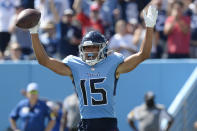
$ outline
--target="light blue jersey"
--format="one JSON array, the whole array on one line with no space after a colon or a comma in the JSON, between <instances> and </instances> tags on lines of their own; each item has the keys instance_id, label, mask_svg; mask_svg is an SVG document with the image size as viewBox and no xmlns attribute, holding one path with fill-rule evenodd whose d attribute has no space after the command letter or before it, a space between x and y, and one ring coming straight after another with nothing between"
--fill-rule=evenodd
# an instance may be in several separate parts
<instances>
[{"instance_id":1,"label":"light blue jersey","mask_svg":"<svg viewBox=\"0 0 197 131\"><path fill-rule=\"evenodd\" d=\"M88 65L79 57L74 56L70 56L66 57L63 61L66 65L70 67L74 80L74 82L79 99L80 103L80 111L81 117L82 119L101 118L107 117L110 118L115 118L114 106L115 102L114 98L115 96L116 84L117 80L115 77L115 72L119 64L123 62L123 56L118 53L111 53L108 57L100 62L93 66Z\"/></svg>"}]
</instances>

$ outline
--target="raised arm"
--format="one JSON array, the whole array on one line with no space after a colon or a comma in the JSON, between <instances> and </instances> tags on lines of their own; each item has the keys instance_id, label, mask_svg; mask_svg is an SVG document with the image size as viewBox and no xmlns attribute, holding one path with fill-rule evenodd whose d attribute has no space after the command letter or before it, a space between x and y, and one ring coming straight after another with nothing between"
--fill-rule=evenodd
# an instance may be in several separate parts
<instances>
[{"instance_id":1,"label":"raised arm","mask_svg":"<svg viewBox=\"0 0 197 131\"><path fill-rule=\"evenodd\" d=\"M81 10L81 6L82 0L74 0L73 7L74 10L78 13L80 13L82 9Z\"/></svg>"},{"instance_id":2,"label":"raised arm","mask_svg":"<svg viewBox=\"0 0 197 131\"><path fill-rule=\"evenodd\" d=\"M146 26L146 32L145 37L143 41L139 52L126 58L123 63L119 65L116 71L116 76L119 76L119 74L124 73L126 73L132 70L139 64L146 59L149 58L152 46L153 29L156 22L157 17L158 13L157 8L153 6L149 6L147 14L144 11L144 19Z\"/></svg>"},{"instance_id":3,"label":"raised arm","mask_svg":"<svg viewBox=\"0 0 197 131\"><path fill-rule=\"evenodd\" d=\"M41 44L38 36L38 33L37 33L39 25L35 26L34 28L30 29L30 32L33 46L34 52L39 63L40 64L48 68L58 74L68 76L72 77L72 73L69 67L67 66L62 62L53 58L49 57Z\"/></svg>"},{"instance_id":4,"label":"raised arm","mask_svg":"<svg viewBox=\"0 0 197 131\"><path fill-rule=\"evenodd\" d=\"M164 33L165 35L169 35L171 33L176 22L174 19L172 22L169 22L165 23L164 29Z\"/></svg>"},{"instance_id":5,"label":"raised arm","mask_svg":"<svg viewBox=\"0 0 197 131\"><path fill-rule=\"evenodd\" d=\"M60 20L60 17L55 6L54 0L49 0L50 8L51 11L54 17L54 20L56 24L58 24Z\"/></svg>"}]
</instances>

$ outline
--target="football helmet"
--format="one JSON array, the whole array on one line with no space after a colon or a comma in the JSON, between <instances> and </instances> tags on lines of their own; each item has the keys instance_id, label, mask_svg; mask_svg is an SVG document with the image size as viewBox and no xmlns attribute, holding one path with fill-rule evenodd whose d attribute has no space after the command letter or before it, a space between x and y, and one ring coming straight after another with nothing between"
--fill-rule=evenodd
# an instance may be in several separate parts
<instances>
[{"instance_id":1,"label":"football helmet","mask_svg":"<svg viewBox=\"0 0 197 131\"><path fill-rule=\"evenodd\" d=\"M107 53L108 49L107 46L107 42L105 38L102 34L97 31L93 31L89 32L84 36L80 45L79 46L79 54L82 60L89 65L92 66L96 64L107 57ZM88 51L90 52L85 51L84 48L88 46L95 46L99 48L98 52ZM95 56L96 55L98 56Z\"/></svg>"}]
</instances>

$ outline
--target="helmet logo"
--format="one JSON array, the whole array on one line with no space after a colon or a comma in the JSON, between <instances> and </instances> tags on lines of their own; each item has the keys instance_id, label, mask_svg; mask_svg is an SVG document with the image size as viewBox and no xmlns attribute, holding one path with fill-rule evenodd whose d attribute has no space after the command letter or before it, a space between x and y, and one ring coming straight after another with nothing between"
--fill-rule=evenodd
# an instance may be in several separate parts
<instances>
[{"instance_id":1,"label":"helmet logo","mask_svg":"<svg viewBox=\"0 0 197 131\"><path fill-rule=\"evenodd\" d=\"M86 41L82 44L85 46L93 45L93 42L91 41Z\"/></svg>"}]
</instances>

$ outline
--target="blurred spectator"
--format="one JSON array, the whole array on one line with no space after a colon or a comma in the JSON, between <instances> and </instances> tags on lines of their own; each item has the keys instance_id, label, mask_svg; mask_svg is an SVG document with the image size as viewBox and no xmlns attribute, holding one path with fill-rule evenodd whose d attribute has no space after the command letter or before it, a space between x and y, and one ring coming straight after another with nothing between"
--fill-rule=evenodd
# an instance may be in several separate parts
<instances>
[{"instance_id":1,"label":"blurred spectator","mask_svg":"<svg viewBox=\"0 0 197 131\"><path fill-rule=\"evenodd\" d=\"M115 18L118 19L123 19L128 22L129 20L135 18L133 19L138 19L139 13L138 7L137 0L118 0L117 8L116 9L114 13L115 13Z\"/></svg>"},{"instance_id":2,"label":"blurred spectator","mask_svg":"<svg viewBox=\"0 0 197 131\"><path fill-rule=\"evenodd\" d=\"M57 101L51 101L47 99L49 98L40 98L40 100L44 101L49 108L50 108L51 112L50 116L54 118L55 122L55 124L51 130L49 131L58 131L60 130L60 126L62 115L62 103ZM21 93L24 97L28 98L28 94L27 91L22 89L21 92Z\"/></svg>"},{"instance_id":3,"label":"blurred spectator","mask_svg":"<svg viewBox=\"0 0 197 131\"><path fill-rule=\"evenodd\" d=\"M63 114L61 122L61 130L59 131L65 131L63 130L68 129L68 131L78 131L78 127L77 127L80 120L79 105L79 101L76 93L74 93L64 99L63 106Z\"/></svg>"},{"instance_id":4,"label":"blurred spectator","mask_svg":"<svg viewBox=\"0 0 197 131\"><path fill-rule=\"evenodd\" d=\"M194 0L180 0L183 2L184 6L183 9L184 7L184 11L186 11L190 10L190 7L189 7L192 2L192 1L196 1ZM191 13L192 13L192 12L191 11Z\"/></svg>"},{"instance_id":5,"label":"blurred spectator","mask_svg":"<svg viewBox=\"0 0 197 131\"><path fill-rule=\"evenodd\" d=\"M9 49L9 56L7 56L6 55L5 60L11 60L16 61L23 60L21 48L19 44L17 43L11 43Z\"/></svg>"},{"instance_id":6,"label":"blurred spectator","mask_svg":"<svg viewBox=\"0 0 197 131\"><path fill-rule=\"evenodd\" d=\"M76 9L76 5L77 7L79 3L81 5L79 10L75 10L78 12L79 11L80 13L81 9L85 15L89 16L89 15L91 11L91 5L94 4L98 5L99 9L99 17L102 17L103 9L102 10L104 3L109 3L106 1L112 1L110 0L76 0L78 1L74 1L73 8L74 9ZM110 3L111 5L116 4L116 0L112 0L114 1Z\"/></svg>"},{"instance_id":7,"label":"blurred spectator","mask_svg":"<svg viewBox=\"0 0 197 131\"><path fill-rule=\"evenodd\" d=\"M141 12L144 8L146 6L152 1L150 0L136 0L138 7L139 12Z\"/></svg>"},{"instance_id":8,"label":"blurred spectator","mask_svg":"<svg viewBox=\"0 0 197 131\"><path fill-rule=\"evenodd\" d=\"M39 10L40 10L41 14L42 12L40 23L41 21L40 26L41 28L47 24L44 23L49 22L54 22L52 23L56 24L58 23L60 19L60 14L59 16L57 9L58 11L58 7L59 9L62 7L55 6L55 1L57 0L35 0L35 8ZM64 6L62 5L65 5L61 3L57 5Z\"/></svg>"},{"instance_id":9,"label":"blurred spectator","mask_svg":"<svg viewBox=\"0 0 197 131\"><path fill-rule=\"evenodd\" d=\"M110 40L109 44L109 48L113 50L121 53L125 57L127 57L131 55L132 54L137 52L137 47L132 43L133 41L133 36L131 34L127 33L126 24L127 23L123 20L119 20L116 24L116 33Z\"/></svg>"},{"instance_id":10,"label":"blurred spectator","mask_svg":"<svg viewBox=\"0 0 197 131\"><path fill-rule=\"evenodd\" d=\"M194 131L197 131L197 121L195 121L193 127L194 125Z\"/></svg>"},{"instance_id":11,"label":"blurred spectator","mask_svg":"<svg viewBox=\"0 0 197 131\"><path fill-rule=\"evenodd\" d=\"M104 26L102 25L102 21L99 16L100 6L96 3L92 4L90 7L90 13L88 17L83 11L81 7L81 4L82 0L75 0L74 4L74 8L77 13L77 18L80 22L82 27L82 33L83 35L90 31L95 30L99 31L100 33L104 34Z\"/></svg>"},{"instance_id":12,"label":"blurred spectator","mask_svg":"<svg viewBox=\"0 0 197 131\"><path fill-rule=\"evenodd\" d=\"M99 18L101 19L103 27L105 30L104 35L108 38L110 38L114 33L114 28L115 22L113 16L113 10L116 8L117 0L91 0L93 1L87 0L81 0L81 10L83 10L83 13L87 16L89 16L91 11L91 6L92 4L96 4L98 5L100 9L99 10Z\"/></svg>"},{"instance_id":13,"label":"blurred spectator","mask_svg":"<svg viewBox=\"0 0 197 131\"><path fill-rule=\"evenodd\" d=\"M56 120L55 124L52 130L50 131L60 131L60 126L62 115L62 107L61 109L62 105L60 102L51 101L47 101L46 103L49 108L50 108L52 112L52 116L53 114L56 119Z\"/></svg>"},{"instance_id":14,"label":"blurred spectator","mask_svg":"<svg viewBox=\"0 0 197 131\"><path fill-rule=\"evenodd\" d=\"M56 55L58 43L58 40L56 36L56 29L55 24L51 21L47 21L49 22L45 22L45 23L42 27L41 29L40 40L43 45L49 56L53 56Z\"/></svg>"},{"instance_id":15,"label":"blurred spectator","mask_svg":"<svg viewBox=\"0 0 197 131\"><path fill-rule=\"evenodd\" d=\"M75 0L63 0L65 1L65 5L66 9L65 7L64 10L67 9L73 9L73 4Z\"/></svg>"},{"instance_id":16,"label":"blurred spectator","mask_svg":"<svg viewBox=\"0 0 197 131\"><path fill-rule=\"evenodd\" d=\"M60 126L62 115L62 103L57 101L51 101L47 99L49 98L40 98L40 100L44 101L49 108L50 108L51 112L50 116L54 118L55 122L55 124L51 130L49 131L60 131ZM24 97L28 98L28 94L27 91L22 89L21 92L21 93Z\"/></svg>"},{"instance_id":17,"label":"blurred spectator","mask_svg":"<svg viewBox=\"0 0 197 131\"><path fill-rule=\"evenodd\" d=\"M190 49L190 54L192 58L197 58L197 0L195 0L191 6L192 13L191 18L191 34Z\"/></svg>"},{"instance_id":18,"label":"blurred spectator","mask_svg":"<svg viewBox=\"0 0 197 131\"><path fill-rule=\"evenodd\" d=\"M171 115L167 112L163 106L164 105L156 104L155 103L155 97L154 93L149 91L145 94L144 99L145 103L144 103L141 105L134 108L128 115L128 121L131 127L136 131L167 131L169 130L171 125L172 125L173 119ZM136 127L134 122L137 121L139 122L139 127ZM167 125L162 125L164 122L165 121Z\"/></svg>"},{"instance_id":19,"label":"blurred spectator","mask_svg":"<svg viewBox=\"0 0 197 131\"><path fill-rule=\"evenodd\" d=\"M10 122L11 126L14 131L18 130L27 131L50 131L53 127L55 123L54 118L51 114L50 116L50 110L44 101L40 100L38 94L38 85L35 83L31 83L29 84L28 84L26 92L27 92L27 98L23 100L21 100L18 104L12 111L10 115ZM21 120L20 127L19 125L18 127L16 122L19 118ZM45 120L47 117L49 121L47 125L45 125Z\"/></svg>"},{"instance_id":20,"label":"blurred spectator","mask_svg":"<svg viewBox=\"0 0 197 131\"><path fill-rule=\"evenodd\" d=\"M165 10L163 9L162 8L162 0L152 0L152 4L156 6L158 10L158 15L157 22L155 26L155 35L156 51L155 58L161 58L165 49L166 49L166 36L164 34L164 27L165 21L167 17L167 14Z\"/></svg>"},{"instance_id":21,"label":"blurred spectator","mask_svg":"<svg viewBox=\"0 0 197 131\"><path fill-rule=\"evenodd\" d=\"M186 0L181 2L185 3L184 4L184 15L191 17L193 13L194 2L191 2L196 0ZM192 6L193 6L193 7L192 8Z\"/></svg>"},{"instance_id":22,"label":"blurred spectator","mask_svg":"<svg viewBox=\"0 0 197 131\"><path fill-rule=\"evenodd\" d=\"M180 1L177 2L177 1L172 4L172 6L171 15L167 18L164 29L164 33L167 35L168 53L168 58L188 58L189 56L189 52L190 34L190 18L186 16L183 16L183 8L184 6L182 2Z\"/></svg>"},{"instance_id":23,"label":"blurred spectator","mask_svg":"<svg viewBox=\"0 0 197 131\"><path fill-rule=\"evenodd\" d=\"M114 18L114 14L113 12L116 7L117 1L118 0L97 0L97 3L101 3L99 5L101 6L100 11L100 16L102 20L102 21L105 31L104 35L105 35L108 40L114 33L115 28L114 30L115 21Z\"/></svg>"},{"instance_id":24,"label":"blurred spectator","mask_svg":"<svg viewBox=\"0 0 197 131\"><path fill-rule=\"evenodd\" d=\"M173 3L177 0L167 0L167 12L168 16L171 15L171 11Z\"/></svg>"},{"instance_id":25,"label":"blurred spectator","mask_svg":"<svg viewBox=\"0 0 197 131\"><path fill-rule=\"evenodd\" d=\"M53 1L49 0L35 0L35 5L37 8L40 4L40 1L43 5L44 3L44 10L42 7L42 11L43 11L49 15L54 14L53 11L54 10L52 6L51 7L51 2L55 3L54 4L55 10L56 8L57 13L60 17L61 18L63 14L65 9L70 9L71 6L73 2L73 0L51 0Z\"/></svg>"},{"instance_id":26,"label":"blurred spectator","mask_svg":"<svg viewBox=\"0 0 197 131\"><path fill-rule=\"evenodd\" d=\"M15 2L17 1L11 0L0 0L0 59L3 59L5 50L6 50L6 46L7 47L10 40L11 35L9 31L9 28L12 15L13 16L15 12Z\"/></svg>"},{"instance_id":27,"label":"blurred spectator","mask_svg":"<svg viewBox=\"0 0 197 131\"><path fill-rule=\"evenodd\" d=\"M137 19L139 18L139 14L144 8L151 0L118 0L117 6L115 10L114 11L114 16L116 20L121 19L123 19L128 22L129 20L133 18Z\"/></svg>"},{"instance_id":28,"label":"blurred spectator","mask_svg":"<svg viewBox=\"0 0 197 131\"><path fill-rule=\"evenodd\" d=\"M40 33L41 31L40 37L41 41L46 49L46 50L49 54L49 55L54 57L54 54L55 56L57 52L57 48L60 37L59 38L59 33L61 29L58 28L57 23L58 25L63 14L63 12L66 7L66 1L64 0L35 0L35 8L39 9L40 10L42 14L40 22Z\"/></svg>"},{"instance_id":29,"label":"blurred spectator","mask_svg":"<svg viewBox=\"0 0 197 131\"><path fill-rule=\"evenodd\" d=\"M22 7L26 9L29 8L35 9L34 8L34 1L36 0L20 0Z\"/></svg>"},{"instance_id":30,"label":"blurred spectator","mask_svg":"<svg viewBox=\"0 0 197 131\"><path fill-rule=\"evenodd\" d=\"M27 59L28 59L28 55L30 55L33 51L32 52L32 47L30 35L29 31L27 30L22 29L17 27L16 24L17 17L19 14L24 8L23 9L22 5L18 5L15 7L16 11L15 15L13 16L11 20L11 24L9 29L12 34L12 38L11 40L19 44L20 44L21 49L22 53L23 56Z\"/></svg>"},{"instance_id":31,"label":"blurred spectator","mask_svg":"<svg viewBox=\"0 0 197 131\"><path fill-rule=\"evenodd\" d=\"M80 43L82 36L81 29L75 25L74 24L73 17L74 13L73 10L69 9L66 9L60 23L60 27L61 36L59 45L58 50L61 59L62 59L69 55L73 55L78 56L78 46Z\"/></svg>"},{"instance_id":32,"label":"blurred spectator","mask_svg":"<svg viewBox=\"0 0 197 131\"><path fill-rule=\"evenodd\" d=\"M132 18L132 20L131 18L127 24L127 27L126 28L128 33L132 35L134 35L134 33L137 28L139 24L138 25L138 20L134 18Z\"/></svg>"},{"instance_id":33,"label":"blurred spectator","mask_svg":"<svg viewBox=\"0 0 197 131\"><path fill-rule=\"evenodd\" d=\"M115 32L115 23L122 18L126 21L126 25L127 33L132 35L132 45L134 50L123 46L120 48L125 48L129 53L136 52L135 46L139 47L143 39L145 32L144 26L141 26L139 15L141 11L151 0L15 0L17 1L9 0L2 0L0 4L0 59L11 59L10 56L4 58L4 52L9 42L10 37L10 33L12 33L11 42L19 44L22 52L21 59L31 59L32 51L30 36L28 31L16 27L15 24L17 16L23 9L28 8L36 8L40 10L42 14L41 23L41 33L40 38L50 56L54 56L57 52L59 56L62 59L68 55L78 55L78 44L80 43L81 37L80 33L82 28L82 35L83 34L92 30L98 30L105 35L108 39L112 38L114 39L117 33L113 36ZM158 18L155 28L151 58L158 58L167 57L167 53L169 58L188 58L190 54L192 58L197 58L196 20L197 4L196 0L179 0L179 3L174 0L168 0L164 1L160 0L152 0L152 5L156 5L159 11ZM74 25L75 21L75 18L81 23L81 27ZM66 10L73 13L64 14ZM190 18L191 16L191 31L189 26L190 22ZM167 11L162 7L168 7ZM14 11L16 8L16 13L13 17ZM191 33L191 42L189 37L190 33ZM168 3L167 6L161 3ZM72 22L67 21L66 19L70 19ZM170 15L168 19L166 15ZM76 10L69 10L73 8ZM165 32L164 29L164 24L165 26ZM189 45L190 47L190 52L189 51ZM75 17L75 12L77 13Z\"/></svg>"},{"instance_id":34,"label":"blurred spectator","mask_svg":"<svg viewBox=\"0 0 197 131\"><path fill-rule=\"evenodd\" d=\"M144 23L141 23L140 25L139 23L134 32L133 39L132 41L133 45L137 46L137 50L140 50L140 47L143 40L144 40L145 32L146 31ZM151 55L150 58L156 58L156 54L157 50L156 49L157 43L155 43L155 37L153 37L153 41L151 42L153 42L151 51ZM155 33L154 34L155 36Z\"/></svg>"}]
</instances>

